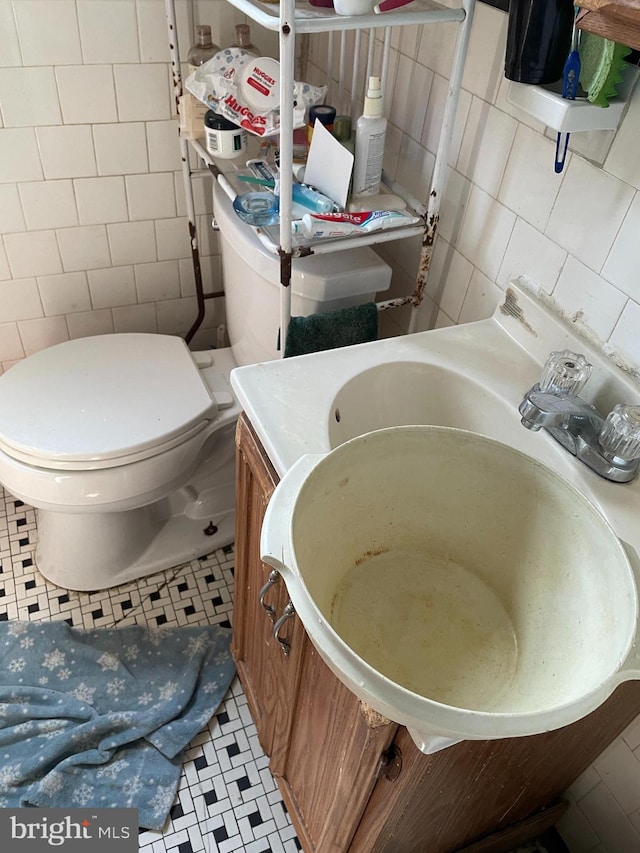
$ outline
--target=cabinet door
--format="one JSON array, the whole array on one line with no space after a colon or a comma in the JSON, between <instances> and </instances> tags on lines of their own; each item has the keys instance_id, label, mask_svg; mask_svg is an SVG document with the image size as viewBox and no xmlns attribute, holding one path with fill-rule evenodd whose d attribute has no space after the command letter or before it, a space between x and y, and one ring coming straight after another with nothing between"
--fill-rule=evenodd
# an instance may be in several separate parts
<instances>
[{"instance_id":1,"label":"cabinet door","mask_svg":"<svg viewBox=\"0 0 640 853\"><path fill-rule=\"evenodd\" d=\"M303 648L300 677L295 708L295 724L291 731L283 778L278 781L293 822L306 853L344 853L348 848L384 764L385 754L399 727L365 706L331 672L308 639Z\"/></svg>"},{"instance_id":2,"label":"cabinet door","mask_svg":"<svg viewBox=\"0 0 640 853\"><path fill-rule=\"evenodd\" d=\"M264 751L271 759L271 769L275 776L282 768L291 726L302 646L306 636L299 619L294 616L281 629L280 636L289 642L289 653L284 655L282 644L272 635L273 622L259 598L261 590L268 581L271 569L260 560L260 533L265 510L278 478L248 422L241 416L237 432L236 504L237 508L233 642L232 649L238 671L258 733L260 743ZM273 609L273 619L280 616L288 602L286 587L281 578L264 594L263 603Z\"/></svg>"},{"instance_id":3,"label":"cabinet door","mask_svg":"<svg viewBox=\"0 0 640 853\"><path fill-rule=\"evenodd\" d=\"M544 815L549 814L548 828L559 816L553 807L576 778L587 769L602 751L640 713L640 682L629 682L620 686L606 702L588 716L564 728L532 736L499 740L463 742L431 755L420 753L404 727L400 727L394 742L402 766L397 776L378 780L352 843L350 853L448 853L469 848L483 851L513 849L545 828ZM504 834L509 827L512 831L506 847ZM519 826L522 831L518 838L515 833Z\"/></svg>"}]
</instances>

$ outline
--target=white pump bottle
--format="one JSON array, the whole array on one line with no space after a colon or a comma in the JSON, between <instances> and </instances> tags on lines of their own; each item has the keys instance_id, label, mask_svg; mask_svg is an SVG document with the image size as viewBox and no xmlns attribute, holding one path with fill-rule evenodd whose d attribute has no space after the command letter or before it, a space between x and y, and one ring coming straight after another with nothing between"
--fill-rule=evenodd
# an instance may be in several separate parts
<instances>
[{"instance_id":1,"label":"white pump bottle","mask_svg":"<svg viewBox=\"0 0 640 853\"><path fill-rule=\"evenodd\" d=\"M381 179L387 121L383 114L383 103L380 77L370 76L364 104L364 111L357 121L355 139L355 155L353 179L353 196L375 195L379 193Z\"/></svg>"}]
</instances>

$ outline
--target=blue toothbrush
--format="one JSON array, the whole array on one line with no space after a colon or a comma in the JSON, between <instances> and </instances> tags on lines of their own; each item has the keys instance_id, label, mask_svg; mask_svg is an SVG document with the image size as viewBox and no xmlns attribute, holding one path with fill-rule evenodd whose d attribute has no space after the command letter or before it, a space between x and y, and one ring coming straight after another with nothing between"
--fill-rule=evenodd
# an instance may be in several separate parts
<instances>
[{"instance_id":1,"label":"blue toothbrush","mask_svg":"<svg viewBox=\"0 0 640 853\"><path fill-rule=\"evenodd\" d=\"M578 49L580 32L576 25L576 17L579 11L576 6L574 18L571 45L571 50L564 65L562 95L563 99L575 100L580 75L581 63ZM556 173L562 172L565 162L570 133L557 132L554 168Z\"/></svg>"}]
</instances>

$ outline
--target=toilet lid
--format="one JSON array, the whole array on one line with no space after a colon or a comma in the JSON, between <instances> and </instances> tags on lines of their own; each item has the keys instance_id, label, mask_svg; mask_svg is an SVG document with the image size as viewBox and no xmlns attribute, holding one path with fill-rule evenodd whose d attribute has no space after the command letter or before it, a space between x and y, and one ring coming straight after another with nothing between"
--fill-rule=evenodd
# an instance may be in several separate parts
<instances>
[{"instance_id":1,"label":"toilet lid","mask_svg":"<svg viewBox=\"0 0 640 853\"><path fill-rule=\"evenodd\" d=\"M0 380L0 445L7 453L37 464L38 458L51 464L81 462L112 464L115 459L135 454L150 455L153 448L176 439L184 433L197 431L216 416L217 407L184 341L180 337L152 334L125 333L83 338L63 343L38 352L12 367Z\"/></svg>"}]
</instances>

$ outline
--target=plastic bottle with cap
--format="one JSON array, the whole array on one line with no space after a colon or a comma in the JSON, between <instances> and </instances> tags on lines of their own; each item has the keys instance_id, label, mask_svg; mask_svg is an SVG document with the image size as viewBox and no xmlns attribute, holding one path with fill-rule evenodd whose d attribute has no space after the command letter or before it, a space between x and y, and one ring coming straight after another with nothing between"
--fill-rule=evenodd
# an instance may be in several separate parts
<instances>
[{"instance_id":1,"label":"plastic bottle with cap","mask_svg":"<svg viewBox=\"0 0 640 853\"><path fill-rule=\"evenodd\" d=\"M187 60L189 68L189 73L191 73L215 55L220 49L212 40L211 29L210 25L203 24L196 26L196 40L195 44L191 46L187 56Z\"/></svg>"},{"instance_id":2,"label":"plastic bottle with cap","mask_svg":"<svg viewBox=\"0 0 640 853\"><path fill-rule=\"evenodd\" d=\"M207 106L192 95L187 92L181 96L179 105L180 123L180 133L188 138L199 139L205 136L204 118L208 110ZM211 26L203 24L196 27L196 41L189 50L187 58L189 75L193 73L202 65L214 56L221 49L212 41Z\"/></svg>"},{"instance_id":3,"label":"plastic bottle with cap","mask_svg":"<svg viewBox=\"0 0 640 853\"><path fill-rule=\"evenodd\" d=\"M383 113L383 102L381 86L381 78L377 76L370 76L367 92L364 102L363 114L357 119L355 141L355 156L353 180L353 196L378 194L380 188L387 121Z\"/></svg>"},{"instance_id":4,"label":"plastic bottle with cap","mask_svg":"<svg viewBox=\"0 0 640 853\"><path fill-rule=\"evenodd\" d=\"M256 45L252 43L249 24L240 23L235 25L235 30L236 36L234 41L231 46L234 47L238 47L256 56L256 57L261 56L261 51Z\"/></svg>"}]
</instances>

